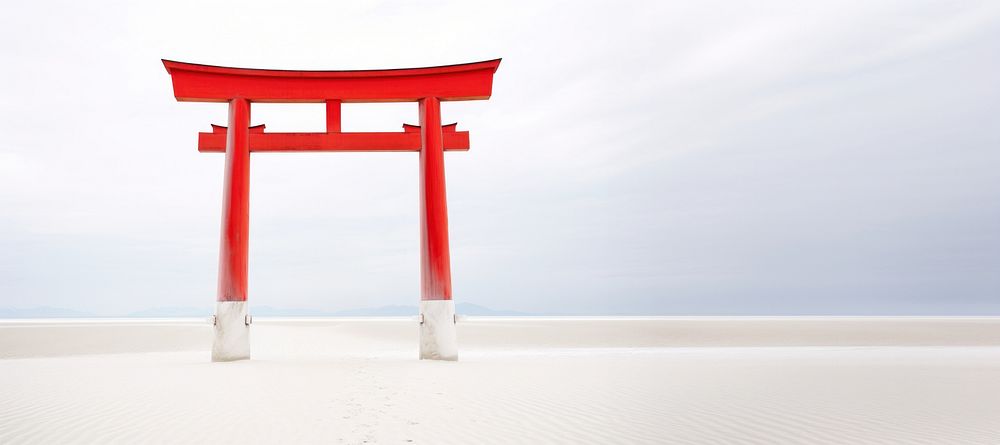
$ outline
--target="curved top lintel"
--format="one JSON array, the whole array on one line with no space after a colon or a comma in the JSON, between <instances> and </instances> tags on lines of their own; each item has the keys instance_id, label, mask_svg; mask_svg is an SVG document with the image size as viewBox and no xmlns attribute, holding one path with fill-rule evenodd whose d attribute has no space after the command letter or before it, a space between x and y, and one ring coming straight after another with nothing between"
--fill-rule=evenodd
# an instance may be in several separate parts
<instances>
[{"instance_id":1,"label":"curved top lintel","mask_svg":"<svg viewBox=\"0 0 1000 445\"><path fill-rule=\"evenodd\" d=\"M459 64L426 67L406 68L359 70L291 70L230 67L182 62L165 59L161 59L168 73L173 74L175 70L246 76L257 76L299 78L348 78L385 77L440 74L448 73L489 69L496 71L502 59L498 58L490 60Z\"/></svg>"},{"instance_id":2,"label":"curved top lintel","mask_svg":"<svg viewBox=\"0 0 1000 445\"><path fill-rule=\"evenodd\" d=\"M179 101L224 102L236 98L245 98L255 102L320 102L333 99L349 102L393 102L416 101L428 97L436 97L442 100L480 100L489 98L492 91L492 81L501 59L461 64L430 67L372 70L315 71L236 68L178 62L163 59L162 63L171 77L175 96Z\"/></svg>"}]
</instances>

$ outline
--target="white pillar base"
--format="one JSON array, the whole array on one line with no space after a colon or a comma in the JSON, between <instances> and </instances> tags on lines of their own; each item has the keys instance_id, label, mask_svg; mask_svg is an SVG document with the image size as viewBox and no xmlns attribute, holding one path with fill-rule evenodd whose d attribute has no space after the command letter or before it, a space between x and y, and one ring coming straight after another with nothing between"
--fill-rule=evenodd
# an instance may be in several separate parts
<instances>
[{"instance_id":1,"label":"white pillar base","mask_svg":"<svg viewBox=\"0 0 1000 445\"><path fill-rule=\"evenodd\" d=\"M422 322L420 326L420 359L445 360L454 361L458 360L455 318L455 308L453 300L422 300L420 304L420 314Z\"/></svg>"},{"instance_id":2,"label":"white pillar base","mask_svg":"<svg viewBox=\"0 0 1000 445\"><path fill-rule=\"evenodd\" d=\"M214 330L214 339L212 351L212 362L241 360L250 358L248 305L245 301L222 301L217 303Z\"/></svg>"}]
</instances>

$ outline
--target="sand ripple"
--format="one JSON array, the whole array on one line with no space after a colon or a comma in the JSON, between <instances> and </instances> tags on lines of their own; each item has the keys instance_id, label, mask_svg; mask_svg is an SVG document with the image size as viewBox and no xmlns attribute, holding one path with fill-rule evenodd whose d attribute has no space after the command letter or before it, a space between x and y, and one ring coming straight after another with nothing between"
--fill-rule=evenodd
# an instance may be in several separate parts
<instances>
[{"instance_id":1,"label":"sand ripple","mask_svg":"<svg viewBox=\"0 0 1000 445\"><path fill-rule=\"evenodd\" d=\"M372 331L363 324L262 324L254 328L254 361L219 364L209 363L207 350L26 357L0 360L0 443L430 443L434 444L585 443L831 443L1000 443L1000 346L918 346L672 347L649 340L656 327L644 326L637 341L587 348L572 328L555 321L529 329L547 345L529 349L519 341L475 341L490 335L491 327L462 326L464 355L459 363L416 361L414 330L405 320ZM592 321L598 331L621 330Z\"/></svg>"}]
</instances>

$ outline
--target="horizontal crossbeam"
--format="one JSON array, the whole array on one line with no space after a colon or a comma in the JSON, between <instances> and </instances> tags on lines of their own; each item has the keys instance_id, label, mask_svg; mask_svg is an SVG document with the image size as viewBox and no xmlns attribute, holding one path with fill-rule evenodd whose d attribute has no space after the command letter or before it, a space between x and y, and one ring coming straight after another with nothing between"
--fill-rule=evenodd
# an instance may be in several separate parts
<instances>
[{"instance_id":1,"label":"horizontal crossbeam","mask_svg":"<svg viewBox=\"0 0 1000 445\"><path fill-rule=\"evenodd\" d=\"M250 127L249 146L251 152L322 152L345 151L361 152L402 151L421 151L420 126L404 125L404 132L365 132L303 133L265 133L263 125ZM203 152L225 152L227 132L226 127L213 125L213 132L199 132L198 151ZM455 131L455 123L443 127L443 141L445 151L468 151L470 146L468 131Z\"/></svg>"}]
</instances>

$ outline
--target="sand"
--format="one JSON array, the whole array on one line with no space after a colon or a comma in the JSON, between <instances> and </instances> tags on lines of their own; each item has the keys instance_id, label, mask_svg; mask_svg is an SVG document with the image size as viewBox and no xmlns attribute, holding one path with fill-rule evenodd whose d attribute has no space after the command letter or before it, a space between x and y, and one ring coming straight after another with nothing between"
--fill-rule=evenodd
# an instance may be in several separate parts
<instances>
[{"instance_id":1,"label":"sand","mask_svg":"<svg viewBox=\"0 0 1000 445\"><path fill-rule=\"evenodd\" d=\"M200 320L0 321L0 443L504 443L1000 443L1000 318L675 318L561 319L469 318L459 323L460 362L417 361L416 322L408 319L256 320L252 332L253 361L209 363L210 326Z\"/></svg>"}]
</instances>

